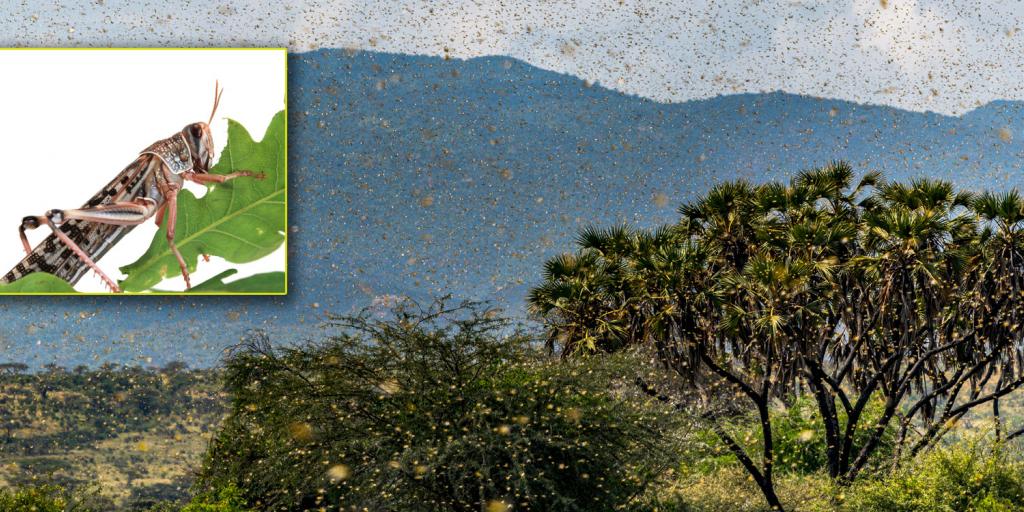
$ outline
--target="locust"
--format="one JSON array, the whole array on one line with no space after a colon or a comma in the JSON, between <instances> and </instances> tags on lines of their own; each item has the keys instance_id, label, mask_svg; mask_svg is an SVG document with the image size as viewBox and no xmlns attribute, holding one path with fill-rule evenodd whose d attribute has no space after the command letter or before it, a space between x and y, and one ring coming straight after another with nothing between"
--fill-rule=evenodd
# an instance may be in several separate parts
<instances>
[{"instance_id":1,"label":"locust","mask_svg":"<svg viewBox=\"0 0 1024 512\"><path fill-rule=\"evenodd\" d=\"M48 272L74 285L90 270L94 271L112 292L121 292L120 287L96 263L131 230L151 219L159 226L166 221L166 239L170 250L176 257L187 289L191 288L190 276L184 259L175 243L175 227L177 219L177 196L186 181L202 184L222 183L241 177L264 179L264 173L245 170L224 174L209 174L214 155L214 146L210 127L224 90L215 82L213 107L208 121L191 123L170 137L155 142L145 149L126 167L81 207L73 209L52 209L41 215L24 217L18 229L21 241L27 255L1 279L0 283L9 283L35 272ZM25 231L46 226L53 232L34 248L30 246Z\"/></svg>"}]
</instances>

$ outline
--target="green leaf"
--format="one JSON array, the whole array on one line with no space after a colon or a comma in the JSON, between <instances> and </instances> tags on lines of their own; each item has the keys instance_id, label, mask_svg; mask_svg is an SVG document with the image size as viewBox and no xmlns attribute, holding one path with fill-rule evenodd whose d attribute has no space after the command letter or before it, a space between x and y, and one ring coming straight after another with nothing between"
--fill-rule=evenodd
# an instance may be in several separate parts
<instances>
[{"instance_id":1,"label":"green leaf","mask_svg":"<svg viewBox=\"0 0 1024 512\"><path fill-rule=\"evenodd\" d=\"M189 293L284 293L286 276L284 272L271 272L252 275L226 284L223 280L237 273L238 269L229 269L209 279L198 285L192 287Z\"/></svg>"},{"instance_id":2,"label":"green leaf","mask_svg":"<svg viewBox=\"0 0 1024 512\"><path fill-rule=\"evenodd\" d=\"M213 174L226 174L240 170L265 172L265 180L242 177L220 184L212 184L203 198L196 198L188 189L178 193L178 215L175 240L190 272L195 270L200 254L218 256L232 263L243 263L255 261L273 252L285 241L286 196L285 181L286 151L285 128L285 114L283 110L275 115L260 142L255 142L239 123L229 119L227 144L217 164L209 171ZM133 292L146 291L164 279L180 276L180 267L166 242L166 221L154 236L149 248L136 262L120 268L127 277L119 283L124 291ZM283 272L279 288L284 289Z\"/></svg>"},{"instance_id":3,"label":"green leaf","mask_svg":"<svg viewBox=\"0 0 1024 512\"><path fill-rule=\"evenodd\" d=\"M51 293L74 293L77 291L66 281L49 273L39 272L33 272L9 284L0 285L0 294Z\"/></svg>"}]
</instances>

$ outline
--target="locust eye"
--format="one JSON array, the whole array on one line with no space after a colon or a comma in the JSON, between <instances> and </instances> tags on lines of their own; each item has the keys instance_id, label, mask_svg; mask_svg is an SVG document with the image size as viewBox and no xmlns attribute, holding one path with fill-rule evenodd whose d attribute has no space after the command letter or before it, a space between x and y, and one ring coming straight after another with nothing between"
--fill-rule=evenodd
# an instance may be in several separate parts
<instances>
[{"instance_id":1,"label":"locust eye","mask_svg":"<svg viewBox=\"0 0 1024 512\"><path fill-rule=\"evenodd\" d=\"M192 135L196 138L201 138L203 132L202 127L198 124L194 124L196 125L192 125L191 130Z\"/></svg>"}]
</instances>

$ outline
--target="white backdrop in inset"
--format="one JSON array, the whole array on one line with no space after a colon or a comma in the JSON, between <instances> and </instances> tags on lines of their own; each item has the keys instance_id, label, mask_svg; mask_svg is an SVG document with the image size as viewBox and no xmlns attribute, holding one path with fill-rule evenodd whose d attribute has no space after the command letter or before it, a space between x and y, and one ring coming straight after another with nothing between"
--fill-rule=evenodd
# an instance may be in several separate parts
<instances>
[{"instance_id":1,"label":"white backdrop in inset","mask_svg":"<svg viewBox=\"0 0 1024 512\"><path fill-rule=\"evenodd\" d=\"M138 153L155 141L171 136L190 123L209 119L216 80L225 90L211 127L218 159L226 144L228 118L238 121L259 141L274 114L286 107L286 53L279 50L0 50L0 98L3 114L0 128L0 163L3 167L0 189L0 274L5 273L25 256L17 229L25 215L40 215L51 209L78 208L137 157ZM131 263L145 252L158 228L152 220L136 228L102 258L98 264L112 279L124 278L118 267ZM240 270L229 281L258 273L285 269L285 246L270 255L248 264L232 264L215 257L200 263L191 280L195 285L231 267ZM76 284L77 291L92 292L107 291L99 277L90 271ZM163 290L184 290L182 277L165 280L156 287ZM33 247L51 232L47 227L27 232ZM185 187L200 197L206 188L189 182Z\"/></svg>"}]
</instances>

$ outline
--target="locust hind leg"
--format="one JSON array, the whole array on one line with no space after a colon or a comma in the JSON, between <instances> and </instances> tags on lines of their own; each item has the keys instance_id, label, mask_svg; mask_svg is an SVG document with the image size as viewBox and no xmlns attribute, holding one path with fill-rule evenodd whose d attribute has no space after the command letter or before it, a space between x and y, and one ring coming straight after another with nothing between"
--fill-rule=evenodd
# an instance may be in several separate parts
<instances>
[{"instance_id":1,"label":"locust hind leg","mask_svg":"<svg viewBox=\"0 0 1024 512\"><path fill-rule=\"evenodd\" d=\"M174 187L169 190L166 196L166 207L167 223L166 236L169 247L177 259L187 290L191 289L190 277L185 260L174 242L177 216L177 195L180 188Z\"/></svg>"},{"instance_id":2,"label":"locust hind leg","mask_svg":"<svg viewBox=\"0 0 1024 512\"><path fill-rule=\"evenodd\" d=\"M157 208L156 202L148 198L140 198L130 202L120 202L89 208L62 210L56 209L50 210L43 216L35 216L25 217L20 228L20 234L24 246L31 252L25 233L25 229L34 229L44 224L51 228L56 237L92 270L97 273L109 288L116 293L121 291L114 280L104 273L88 254L58 227L68 220L75 220L116 225L137 225L143 223L154 214Z\"/></svg>"},{"instance_id":3,"label":"locust hind leg","mask_svg":"<svg viewBox=\"0 0 1024 512\"><path fill-rule=\"evenodd\" d=\"M54 223L54 221L48 218L47 223L54 233L67 247L71 249L76 256L95 272L96 272L109 288L116 293L122 292L115 281L105 274L91 258Z\"/></svg>"}]
</instances>

